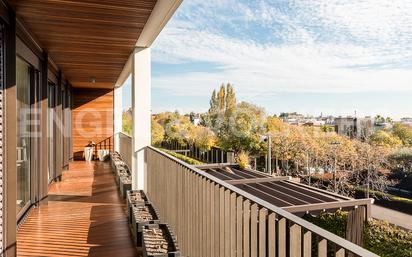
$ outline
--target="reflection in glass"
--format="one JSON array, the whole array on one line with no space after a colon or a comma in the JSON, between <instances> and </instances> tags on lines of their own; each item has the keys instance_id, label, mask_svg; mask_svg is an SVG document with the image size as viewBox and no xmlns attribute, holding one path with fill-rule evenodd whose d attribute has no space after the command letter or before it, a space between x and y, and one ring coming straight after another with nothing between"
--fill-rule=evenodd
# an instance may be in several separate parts
<instances>
[{"instance_id":1,"label":"reflection in glass","mask_svg":"<svg viewBox=\"0 0 412 257\"><path fill-rule=\"evenodd\" d=\"M54 117L55 95L55 86L51 84L49 84L48 89L48 141L49 161L49 165L48 176L50 182L55 177L54 170L54 152L55 152L53 147L54 133Z\"/></svg>"},{"instance_id":2,"label":"reflection in glass","mask_svg":"<svg viewBox=\"0 0 412 257\"><path fill-rule=\"evenodd\" d=\"M30 66L18 57L16 63L17 104L17 214L25 207L30 204L30 131Z\"/></svg>"}]
</instances>

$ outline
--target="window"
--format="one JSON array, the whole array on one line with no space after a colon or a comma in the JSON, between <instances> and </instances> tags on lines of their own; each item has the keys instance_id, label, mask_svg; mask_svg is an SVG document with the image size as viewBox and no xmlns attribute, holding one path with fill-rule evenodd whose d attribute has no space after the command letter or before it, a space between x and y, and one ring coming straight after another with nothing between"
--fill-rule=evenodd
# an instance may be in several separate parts
<instances>
[{"instance_id":1,"label":"window","mask_svg":"<svg viewBox=\"0 0 412 257\"><path fill-rule=\"evenodd\" d=\"M16 64L16 74L17 96L17 175L17 213L24 212L30 204L31 188L31 163L30 159L31 153L31 123L30 125L31 119L31 77L32 71L30 65L25 62L21 59L17 57Z\"/></svg>"},{"instance_id":2,"label":"window","mask_svg":"<svg viewBox=\"0 0 412 257\"><path fill-rule=\"evenodd\" d=\"M55 129L54 122L55 114L54 110L55 104L55 85L51 83L49 83L48 88L48 139L49 165L48 176L49 182L56 177L54 163L55 163L54 132L54 127Z\"/></svg>"}]
</instances>

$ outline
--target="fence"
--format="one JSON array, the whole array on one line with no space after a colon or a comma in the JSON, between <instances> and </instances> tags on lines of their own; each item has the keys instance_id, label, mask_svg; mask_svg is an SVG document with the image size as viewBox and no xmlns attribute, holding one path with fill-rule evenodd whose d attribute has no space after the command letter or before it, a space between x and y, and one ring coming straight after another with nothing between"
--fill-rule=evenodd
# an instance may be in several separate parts
<instances>
[{"instance_id":1,"label":"fence","mask_svg":"<svg viewBox=\"0 0 412 257\"><path fill-rule=\"evenodd\" d=\"M206 163L234 163L234 153L225 151L220 148L216 147L212 147L209 151L202 151L197 147L193 145L183 145L179 143L175 141L173 142L162 142L161 147L165 148L169 150L172 150L192 158Z\"/></svg>"},{"instance_id":2,"label":"fence","mask_svg":"<svg viewBox=\"0 0 412 257\"><path fill-rule=\"evenodd\" d=\"M109 137L97 143L95 147L94 148L94 154L97 158L98 154L98 150L109 150L110 153L113 149L113 137Z\"/></svg>"},{"instance_id":3,"label":"fence","mask_svg":"<svg viewBox=\"0 0 412 257\"><path fill-rule=\"evenodd\" d=\"M147 194L160 212L162 220L170 224L176 236L184 256L199 257L273 257L277 256L282 257L306 257L315 256L324 257L332 255L338 257L343 257L347 255L367 257L365 256L377 257L378 256L354 244L265 201L210 175L152 147L147 147Z\"/></svg>"}]
</instances>

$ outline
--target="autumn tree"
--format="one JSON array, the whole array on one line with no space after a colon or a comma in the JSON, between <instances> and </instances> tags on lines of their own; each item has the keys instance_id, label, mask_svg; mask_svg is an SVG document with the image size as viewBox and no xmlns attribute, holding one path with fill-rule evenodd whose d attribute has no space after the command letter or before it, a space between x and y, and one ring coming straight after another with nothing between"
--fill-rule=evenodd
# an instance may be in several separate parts
<instances>
[{"instance_id":1,"label":"autumn tree","mask_svg":"<svg viewBox=\"0 0 412 257\"><path fill-rule=\"evenodd\" d=\"M152 145L157 146L158 146L164 141L165 135L165 131L163 127L159 124L155 118L156 117L152 117L151 122L151 141Z\"/></svg>"},{"instance_id":2,"label":"autumn tree","mask_svg":"<svg viewBox=\"0 0 412 257\"><path fill-rule=\"evenodd\" d=\"M214 146L216 145L216 141L217 141L215 134L209 128L201 126L193 126L188 130L187 140L191 146L196 146L201 152L205 152L209 150Z\"/></svg>"},{"instance_id":3,"label":"autumn tree","mask_svg":"<svg viewBox=\"0 0 412 257\"><path fill-rule=\"evenodd\" d=\"M366 187L367 197L369 197L370 192L377 191L381 192L385 192L387 187L388 183L387 177L383 174L383 170L387 163L388 152L388 148L383 147L379 146L373 146L365 142L361 142L356 145L357 147L357 156L359 165L355 171L349 174L352 176L351 179L352 184L359 187Z\"/></svg>"},{"instance_id":4,"label":"autumn tree","mask_svg":"<svg viewBox=\"0 0 412 257\"><path fill-rule=\"evenodd\" d=\"M369 139L372 144L374 145L390 147L394 148L402 145L402 142L400 138L396 136L395 136L389 132L384 130L379 130L374 133L374 135L373 133Z\"/></svg>"},{"instance_id":5,"label":"autumn tree","mask_svg":"<svg viewBox=\"0 0 412 257\"><path fill-rule=\"evenodd\" d=\"M401 124L398 123L393 126L393 134L399 138L405 146L412 146L412 128L408 126Z\"/></svg>"},{"instance_id":6,"label":"autumn tree","mask_svg":"<svg viewBox=\"0 0 412 257\"><path fill-rule=\"evenodd\" d=\"M190 117L188 116L181 115L177 112L168 112L164 113L156 115L156 121L164 128L165 134L165 141L170 142L176 142L182 145L186 145L189 131L193 125L190 121Z\"/></svg>"}]
</instances>

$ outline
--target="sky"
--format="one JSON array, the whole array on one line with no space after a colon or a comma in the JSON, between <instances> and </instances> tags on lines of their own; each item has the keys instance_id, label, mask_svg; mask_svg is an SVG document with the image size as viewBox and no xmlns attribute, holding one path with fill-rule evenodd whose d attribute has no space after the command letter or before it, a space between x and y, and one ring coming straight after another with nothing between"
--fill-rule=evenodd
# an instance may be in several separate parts
<instances>
[{"instance_id":1,"label":"sky","mask_svg":"<svg viewBox=\"0 0 412 257\"><path fill-rule=\"evenodd\" d=\"M165 111L196 112L207 111L212 91L224 83L233 83L238 101L248 101L265 108L268 114L297 111L303 114L316 115L354 115L355 111L360 116L380 114L398 119L402 117L412 116L412 1L407 0L209 0L185 0L152 46L152 113ZM131 100L125 99L126 105Z\"/></svg>"}]
</instances>

